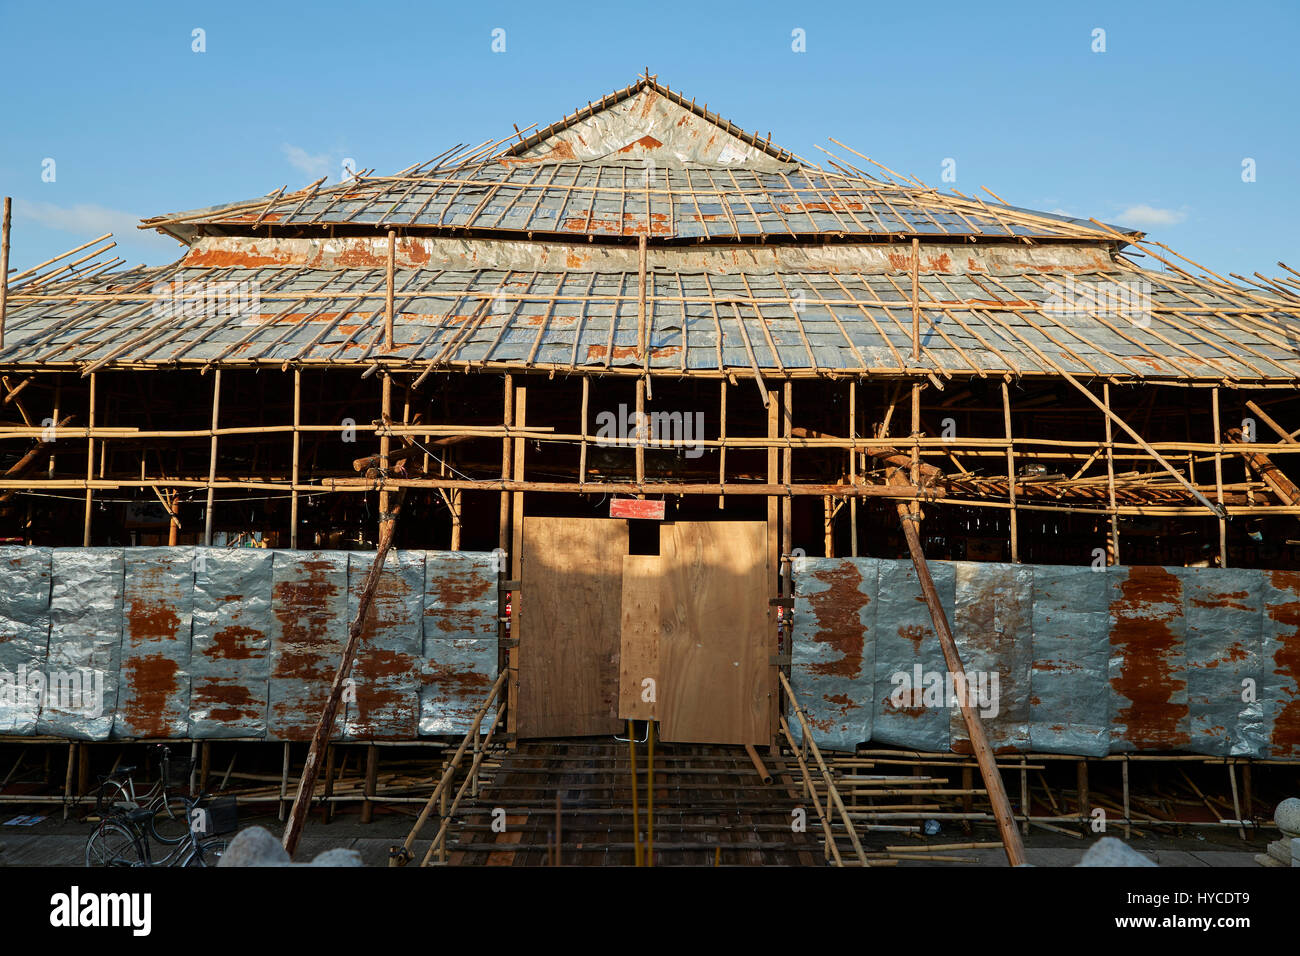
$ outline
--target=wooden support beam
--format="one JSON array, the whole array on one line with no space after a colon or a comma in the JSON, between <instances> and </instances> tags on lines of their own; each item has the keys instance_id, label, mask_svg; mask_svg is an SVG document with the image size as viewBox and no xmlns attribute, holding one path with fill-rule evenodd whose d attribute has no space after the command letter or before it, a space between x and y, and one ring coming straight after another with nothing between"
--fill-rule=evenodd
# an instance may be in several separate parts
<instances>
[{"instance_id":1,"label":"wooden support beam","mask_svg":"<svg viewBox=\"0 0 1300 956\"><path fill-rule=\"evenodd\" d=\"M1116 489L1115 480L1112 420L1107 416L1104 420L1105 428L1105 452L1106 456L1110 523L1109 545L1107 549L1108 565L1115 566L1121 563ZM1109 383L1103 383L1103 400L1108 409L1110 405L1110 392Z\"/></svg>"},{"instance_id":2,"label":"wooden support beam","mask_svg":"<svg viewBox=\"0 0 1300 956\"><path fill-rule=\"evenodd\" d=\"M8 268L11 233L11 197L6 196L3 200L3 213L0 222L0 349L4 348L5 326L5 320L7 307Z\"/></svg>"},{"instance_id":3,"label":"wooden support beam","mask_svg":"<svg viewBox=\"0 0 1300 956\"><path fill-rule=\"evenodd\" d=\"M858 499L852 496L849 500L850 543L850 555L855 558L859 556L858 523ZM856 440L857 404L858 384L857 380L851 380L848 386L849 394L849 438L851 442ZM848 471L850 484L857 485L857 469L858 454L856 450L849 450L848 455Z\"/></svg>"},{"instance_id":4,"label":"wooden support beam","mask_svg":"<svg viewBox=\"0 0 1300 956\"><path fill-rule=\"evenodd\" d=\"M1126 433L1203 505L1218 517L1226 517L1227 513L1222 507L1211 502L1180 473L1156 450L1122 419L1111 410L1109 403L1098 399L1091 391L1068 372L1058 366L1058 370L1065 380L1073 386Z\"/></svg>"},{"instance_id":5,"label":"wooden support beam","mask_svg":"<svg viewBox=\"0 0 1300 956\"><path fill-rule=\"evenodd\" d=\"M1227 544L1226 521L1224 514L1220 514L1218 520L1220 567L1225 568L1229 567ZM1221 510L1224 503L1223 476L1222 471L1222 452L1216 451L1214 457L1216 492L1216 498ZM1220 419L1219 386L1213 386L1212 391L1212 410L1214 437L1216 442L1220 441L1221 430Z\"/></svg>"},{"instance_id":6,"label":"wooden support beam","mask_svg":"<svg viewBox=\"0 0 1300 956\"><path fill-rule=\"evenodd\" d=\"M518 675L519 659L519 622L522 612L523 596L518 588L512 594L511 623L511 644L508 650L508 671L510 676L508 685L507 724L513 748L517 729L517 720L519 685ZM513 580L522 580L522 555L524 528L524 493L516 491L512 496L511 543L510 551ZM526 439L516 439L513 444L512 481L523 481L525 473L525 459ZM527 388L521 385L514 389L514 424L520 428L526 427L527 418Z\"/></svg>"},{"instance_id":7,"label":"wooden support beam","mask_svg":"<svg viewBox=\"0 0 1300 956\"><path fill-rule=\"evenodd\" d=\"M390 229L387 234L386 290L385 307L385 350L391 352L394 348L394 337L395 253L395 230Z\"/></svg>"},{"instance_id":8,"label":"wooden support beam","mask_svg":"<svg viewBox=\"0 0 1300 956\"><path fill-rule=\"evenodd\" d=\"M350 674L360 642L362 631L381 578L386 557L393 542L396 525L396 514L401 508L404 492L399 492L394 507L394 518L384 525L374 560L366 578L358 600L357 611L349 629L348 638L328 696L315 728L296 795L283 838L283 847L292 856L296 850L312 797L319 770L319 761L332 733L345 682Z\"/></svg>"},{"instance_id":9,"label":"wooden support beam","mask_svg":"<svg viewBox=\"0 0 1300 956\"><path fill-rule=\"evenodd\" d=\"M1009 863L1013 867L1025 863L1023 843L1014 819L1003 781L977 712L972 706L967 694L958 695L958 701L972 749L976 757ZM921 519L920 509L914 504L900 502L897 507L900 521L919 582L941 646L949 673L964 680L965 669L928 567L921 545L918 526Z\"/></svg>"},{"instance_id":10,"label":"wooden support beam","mask_svg":"<svg viewBox=\"0 0 1300 956\"><path fill-rule=\"evenodd\" d=\"M1010 509L1009 516L1009 527L1011 563L1019 563L1017 508L1016 504L1016 480L1015 453L1011 443L1013 436L1008 382L1004 379L1001 384L1001 391L1004 416L1005 434L1009 444L1006 453Z\"/></svg>"},{"instance_id":11,"label":"wooden support beam","mask_svg":"<svg viewBox=\"0 0 1300 956\"><path fill-rule=\"evenodd\" d=\"M301 369L295 367L293 383L293 427L292 468L292 482L290 516L290 549L298 550L299 501L297 488L300 480L301 422Z\"/></svg>"},{"instance_id":12,"label":"wooden support beam","mask_svg":"<svg viewBox=\"0 0 1300 956\"><path fill-rule=\"evenodd\" d=\"M1244 447L1240 453L1243 459L1258 473L1260 477L1283 502L1292 505L1300 505L1300 490L1272 460L1269 456L1261 452L1249 452ZM1227 442L1245 446L1251 444L1244 441L1241 428L1234 427L1225 431L1222 436Z\"/></svg>"},{"instance_id":13,"label":"wooden support beam","mask_svg":"<svg viewBox=\"0 0 1300 956\"><path fill-rule=\"evenodd\" d=\"M207 483L205 518L204 543L206 547L212 547L213 523L213 516L215 500L215 488L218 448L217 430L219 422L220 391L222 371L218 368L214 370L211 418L209 471Z\"/></svg>"},{"instance_id":14,"label":"wooden support beam","mask_svg":"<svg viewBox=\"0 0 1300 956\"><path fill-rule=\"evenodd\" d=\"M83 547L91 547L92 516L93 512L93 491L89 486L85 489L85 500L83 530ZM95 424L96 404L96 393L97 377L96 373L91 373L89 377L89 394L88 427L93 428ZM93 476L95 440L92 436L87 438L87 461L86 472L88 486Z\"/></svg>"}]
</instances>

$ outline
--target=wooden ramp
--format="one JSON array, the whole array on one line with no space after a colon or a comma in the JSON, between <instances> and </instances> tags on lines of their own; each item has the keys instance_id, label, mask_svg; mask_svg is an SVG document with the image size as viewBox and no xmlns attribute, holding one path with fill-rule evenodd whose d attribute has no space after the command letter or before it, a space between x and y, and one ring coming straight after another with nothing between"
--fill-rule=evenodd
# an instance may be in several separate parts
<instances>
[{"instance_id":1,"label":"wooden ramp","mask_svg":"<svg viewBox=\"0 0 1300 956\"><path fill-rule=\"evenodd\" d=\"M528 866L553 864L558 803L561 865L609 866L634 865L633 823L630 760L627 743L587 738L528 742L508 754L477 800L463 802L456 814L454 837L448 845L450 865ZM769 765L775 782L764 786L743 746L659 743L654 756L654 857L656 866L824 865L823 852L815 834L791 832L792 810L802 805L795 780L782 765ZM645 744L638 744L638 803L643 836L645 831L647 774ZM505 832L493 831L493 814L504 809Z\"/></svg>"}]
</instances>

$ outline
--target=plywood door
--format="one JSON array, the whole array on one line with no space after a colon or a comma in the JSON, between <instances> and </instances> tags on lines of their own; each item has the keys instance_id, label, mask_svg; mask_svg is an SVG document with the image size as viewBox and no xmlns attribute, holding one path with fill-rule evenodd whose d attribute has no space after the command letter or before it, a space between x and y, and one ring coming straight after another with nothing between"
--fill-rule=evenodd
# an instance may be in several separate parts
<instances>
[{"instance_id":1,"label":"plywood door","mask_svg":"<svg viewBox=\"0 0 1300 956\"><path fill-rule=\"evenodd\" d=\"M675 522L661 527L662 594L659 618L658 716L664 741L710 743L769 743L770 735L771 656L775 646L774 625L768 606L769 591L766 526L763 522Z\"/></svg>"},{"instance_id":2,"label":"plywood door","mask_svg":"<svg viewBox=\"0 0 1300 956\"><path fill-rule=\"evenodd\" d=\"M521 738L610 734L619 728L618 707L622 561L628 550L627 521L602 519L526 517L524 523L520 593L516 597L519 681L516 732Z\"/></svg>"},{"instance_id":3,"label":"plywood door","mask_svg":"<svg viewBox=\"0 0 1300 956\"><path fill-rule=\"evenodd\" d=\"M660 610L662 606L663 560L660 556L628 555L623 558L621 650L620 659L619 715L622 719L657 720Z\"/></svg>"}]
</instances>

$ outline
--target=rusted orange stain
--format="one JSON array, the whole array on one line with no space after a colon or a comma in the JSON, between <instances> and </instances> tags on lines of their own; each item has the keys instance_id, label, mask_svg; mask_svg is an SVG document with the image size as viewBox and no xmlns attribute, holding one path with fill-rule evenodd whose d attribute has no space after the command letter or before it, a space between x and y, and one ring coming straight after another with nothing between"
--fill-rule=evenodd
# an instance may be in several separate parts
<instances>
[{"instance_id":1,"label":"rusted orange stain","mask_svg":"<svg viewBox=\"0 0 1300 956\"><path fill-rule=\"evenodd\" d=\"M1112 602L1110 611L1115 623L1111 633L1111 647L1124 660L1120 674L1111 679L1112 690L1130 702L1116 714L1116 722L1125 726L1125 738L1139 749L1172 750L1185 746L1190 738L1186 729L1189 710L1186 702L1175 702L1174 698L1186 690L1186 682L1176 676L1174 658L1182 642L1170 625L1181 615L1182 585L1178 578L1165 569L1157 567L1131 567L1120 585L1121 597Z\"/></svg>"},{"instance_id":2,"label":"rusted orange stain","mask_svg":"<svg viewBox=\"0 0 1300 956\"><path fill-rule=\"evenodd\" d=\"M862 576L860 570L850 562L843 562L831 567L815 571L812 577L828 586L825 590L808 596L816 623L816 630L811 637L814 642L830 645L839 655L838 660L812 663L808 668L815 674L857 678L862 674L864 631L859 612L870 603L869 597L860 591Z\"/></svg>"}]
</instances>

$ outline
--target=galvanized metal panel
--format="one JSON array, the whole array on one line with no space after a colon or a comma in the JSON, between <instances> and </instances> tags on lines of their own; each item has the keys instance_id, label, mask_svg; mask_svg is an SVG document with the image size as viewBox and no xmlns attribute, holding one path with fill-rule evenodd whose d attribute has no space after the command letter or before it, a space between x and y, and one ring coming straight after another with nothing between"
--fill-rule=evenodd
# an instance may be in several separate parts
<instances>
[{"instance_id":1,"label":"galvanized metal panel","mask_svg":"<svg viewBox=\"0 0 1300 956\"><path fill-rule=\"evenodd\" d=\"M143 738L187 737L190 696L191 610L193 591L193 548L144 547L124 549L124 607L120 680L113 736Z\"/></svg>"},{"instance_id":2,"label":"galvanized metal panel","mask_svg":"<svg viewBox=\"0 0 1300 956\"><path fill-rule=\"evenodd\" d=\"M875 636L877 594L881 561L868 558L802 558L794 570L794 622L792 642L791 686L809 718L813 739L821 749L853 751L858 743L871 740L876 671ZM802 728L792 717L790 728L797 741L802 739Z\"/></svg>"},{"instance_id":3,"label":"galvanized metal panel","mask_svg":"<svg viewBox=\"0 0 1300 956\"><path fill-rule=\"evenodd\" d=\"M1266 736L1269 755L1276 757L1300 757L1300 572L1286 571L1265 571L1264 612L1262 619L1261 671L1258 694L1264 713L1263 732Z\"/></svg>"},{"instance_id":4,"label":"galvanized metal panel","mask_svg":"<svg viewBox=\"0 0 1300 956\"><path fill-rule=\"evenodd\" d=\"M52 582L50 608L50 638L46 667L50 685L43 700L37 733L75 739L100 740L108 738L113 728L120 665L123 598L123 553L121 548L60 548L52 550Z\"/></svg>"},{"instance_id":5,"label":"galvanized metal panel","mask_svg":"<svg viewBox=\"0 0 1300 956\"><path fill-rule=\"evenodd\" d=\"M1112 620L1110 682L1115 699L1111 738L1111 752L1182 749L1190 745L1190 718L1188 704L1182 579L1170 568L1133 566L1112 568L1107 575L1113 585L1110 612Z\"/></svg>"},{"instance_id":6,"label":"galvanized metal panel","mask_svg":"<svg viewBox=\"0 0 1300 956\"><path fill-rule=\"evenodd\" d=\"M876 661L872 732L875 741L930 751L943 751L949 749L949 711L941 690L934 693L934 677L941 682L947 670L929 610L910 561L882 561L880 565L875 635ZM930 569L941 603L951 622L955 601L955 572L951 563L931 562Z\"/></svg>"},{"instance_id":7,"label":"galvanized metal panel","mask_svg":"<svg viewBox=\"0 0 1300 956\"><path fill-rule=\"evenodd\" d=\"M1112 698L1109 680L1111 583L1104 568L1034 565L1033 572L1032 665L1030 679L1030 746L1033 751L1104 757L1109 751Z\"/></svg>"},{"instance_id":8,"label":"galvanized metal panel","mask_svg":"<svg viewBox=\"0 0 1300 956\"><path fill-rule=\"evenodd\" d=\"M419 551L388 552L375 594L364 623L356 658L350 676L352 689L341 721L345 738L381 739L413 739L417 734L419 703L418 673L422 651L422 615L426 556ZM347 622L343 624L345 633L359 611L359 600L376 555L371 552L350 552L348 566L349 589Z\"/></svg>"},{"instance_id":9,"label":"galvanized metal panel","mask_svg":"<svg viewBox=\"0 0 1300 956\"><path fill-rule=\"evenodd\" d=\"M279 740L309 740L328 696L346 640L348 551L276 551L272 567L271 678L266 736Z\"/></svg>"},{"instance_id":10,"label":"galvanized metal panel","mask_svg":"<svg viewBox=\"0 0 1300 956\"><path fill-rule=\"evenodd\" d=\"M270 671L272 567L275 552L261 549L196 548L194 566L193 627L191 654L190 734L195 738L266 737Z\"/></svg>"},{"instance_id":11,"label":"galvanized metal panel","mask_svg":"<svg viewBox=\"0 0 1300 956\"><path fill-rule=\"evenodd\" d=\"M1030 697L1033 609L1033 570L1030 566L998 563L955 562L955 614L950 621L966 678L966 693L971 706L979 713L989 744L997 752L1029 750ZM959 706L952 707L950 720L951 750L963 753L972 752L965 722Z\"/></svg>"},{"instance_id":12,"label":"galvanized metal panel","mask_svg":"<svg viewBox=\"0 0 1300 956\"><path fill-rule=\"evenodd\" d=\"M496 621L498 609L499 554L478 552L431 551L426 553L423 616L424 669L421 675L419 733L424 734L465 734L496 677L498 660Z\"/></svg>"},{"instance_id":13,"label":"galvanized metal panel","mask_svg":"<svg viewBox=\"0 0 1300 956\"><path fill-rule=\"evenodd\" d=\"M29 735L35 733L39 715L50 628L49 606L51 587L51 552L49 548L25 547L1 547L0 552L0 734Z\"/></svg>"},{"instance_id":14,"label":"galvanized metal panel","mask_svg":"<svg viewBox=\"0 0 1300 956\"><path fill-rule=\"evenodd\" d=\"M1190 751L1215 755L1264 756L1265 747L1260 728L1262 709L1258 700L1244 701L1245 681L1258 685L1260 677L1263 573L1254 569L1182 568L1176 571L1183 584L1186 625L1184 644L1187 669L1187 693L1190 716Z\"/></svg>"}]
</instances>

